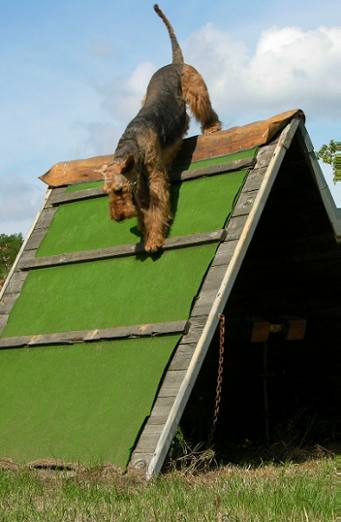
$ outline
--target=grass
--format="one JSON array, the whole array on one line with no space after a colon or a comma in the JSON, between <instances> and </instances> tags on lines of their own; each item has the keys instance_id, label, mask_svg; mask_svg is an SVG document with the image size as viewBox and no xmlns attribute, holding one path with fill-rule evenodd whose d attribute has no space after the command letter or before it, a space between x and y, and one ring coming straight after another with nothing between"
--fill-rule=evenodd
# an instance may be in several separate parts
<instances>
[{"instance_id":1,"label":"grass","mask_svg":"<svg viewBox=\"0 0 341 522\"><path fill-rule=\"evenodd\" d=\"M74 472L71 476L65 473L30 471L26 469L0 471L0 522L121 522L134 521L197 522L201 521L224 522L330 522L335 519L333 491L334 463L331 459L320 459L298 464L287 463L280 465L267 464L257 468L226 466L202 473L174 471L165 474L147 484L137 475L122 475L111 467L100 467Z\"/></svg>"}]
</instances>

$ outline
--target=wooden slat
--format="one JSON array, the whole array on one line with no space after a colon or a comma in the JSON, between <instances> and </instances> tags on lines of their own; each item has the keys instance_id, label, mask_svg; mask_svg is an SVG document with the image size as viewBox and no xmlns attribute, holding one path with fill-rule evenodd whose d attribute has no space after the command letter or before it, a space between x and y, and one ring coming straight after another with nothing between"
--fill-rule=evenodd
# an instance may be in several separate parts
<instances>
[{"instance_id":1,"label":"wooden slat","mask_svg":"<svg viewBox=\"0 0 341 522\"><path fill-rule=\"evenodd\" d=\"M15 302L19 295L19 293L13 293L9 294L6 292L2 299L0 303L0 314L3 315L9 314Z\"/></svg>"},{"instance_id":2,"label":"wooden slat","mask_svg":"<svg viewBox=\"0 0 341 522\"><path fill-rule=\"evenodd\" d=\"M107 195L103 190L101 186L98 188L86 189L73 192L66 192L66 189L62 192L57 194L53 194L53 196L51 199L50 204L54 206L65 203L69 203L74 202L85 199L90 199L99 197L103 197ZM53 189L54 193L57 189Z\"/></svg>"},{"instance_id":3,"label":"wooden slat","mask_svg":"<svg viewBox=\"0 0 341 522\"><path fill-rule=\"evenodd\" d=\"M203 316L192 317L194 318L190 322L187 334L184 335L181 340L181 344L189 344L196 343L200 337L207 320L207 316L203 315ZM192 312L191 316L191 318L193 314Z\"/></svg>"},{"instance_id":4,"label":"wooden slat","mask_svg":"<svg viewBox=\"0 0 341 522\"><path fill-rule=\"evenodd\" d=\"M137 453L151 453L153 452L160 437L162 430L163 425L155 425L147 423L144 428L143 433L138 442L135 449Z\"/></svg>"},{"instance_id":5,"label":"wooden slat","mask_svg":"<svg viewBox=\"0 0 341 522\"><path fill-rule=\"evenodd\" d=\"M9 315L10 314L0 314L0 333L2 329L3 329L7 322Z\"/></svg>"},{"instance_id":6,"label":"wooden slat","mask_svg":"<svg viewBox=\"0 0 341 522\"><path fill-rule=\"evenodd\" d=\"M159 390L158 397L175 397L179 390L181 384L186 373L186 370L169 370L166 374L164 379Z\"/></svg>"},{"instance_id":7,"label":"wooden slat","mask_svg":"<svg viewBox=\"0 0 341 522\"><path fill-rule=\"evenodd\" d=\"M209 291L205 291L201 292L193 307L192 314L193 317L199 316L206 315L208 314L217 295L217 290L211 290Z\"/></svg>"},{"instance_id":8,"label":"wooden slat","mask_svg":"<svg viewBox=\"0 0 341 522\"><path fill-rule=\"evenodd\" d=\"M207 292L216 291L218 290L222 280L227 268L227 265L223 265L213 266L211 265L204 280L204 281L199 294Z\"/></svg>"},{"instance_id":9,"label":"wooden slat","mask_svg":"<svg viewBox=\"0 0 341 522\"><path fill-rule=\"evenodd\" d=\"M6 290L6 295L11 294L15 294L20 293L23 284L28 274L27 272L17 271L15 272L14 272L10 280Z\"/></svg>"},{"instance_id":10,"label":"wooden slat","mask_svg":"<svg viewBox=\"0 0 341 522\"><path fill-rule=\"evenodd\" d=\"M270 144L260 148L257 154L255 169L266 168L269 164L274 154L277 144Z\"/></svg>"},{"instance_id":11,"label":"wooden slat","mask_svg":"<svg viewBox=\"0 0 341 522\"><path fill-rule=\"evenodd\" d=\"M209 176L236 171L254 166L256 160L255 157L251 157L220 164L197 169L178 171L172 171L169 175L171 183L176 183L190 180L205 176ZM87 189L72 192L68 192L64 189L56 193L54 192L61 189L54 189L52 196L49 202L50 205L56 205L73 202L81 200L106 196L106 193L104 193L102 187L97 188Z\"/></svg>"},{"instance_id":12,"label":"wooden slat","mask_svg":"<svg viewBox=\"0 0 341 522\"><path fill-rule=\"evenodd\" d=\"M146 254L142 243L126 245L111 247L89 251L78 252L37 258L28 257L21 260L19 266L21 270L27 270L62 265L110 258L126 256ZM190 246L213 243L224 239L227 232L223 229L215 231L171 238L166 240L162 250L166 250Z\"/></svg>"},{"instance_id":13,"label":"wooden slat","mask_svg":"<svg viewBox=\"0 0 341 522\"><path fill-rule=\"evenodd\" d=\"M262 167L264 168L257 168L251 171L248 175L243 188L243 192L248 192L252 191L257 190L259 189L263 180L265 172L266 172L266 167Z\"/></svg>"},{"instance_id":14,"label":"wooden slat","mask_svg":"<svg viewBox=\"0 0 341 522\"><path fill-rule=\"evenodd\" d=\"M230 241L225 241L219 245L214 259L211 266L216 266L223 265L226 267L229 263L233 255L235 249L238 242L238 240L228 240Z\"/></svg>"},{"instance_id":15,"label":"wooden slat","mask_svg":"<svg viewBox=\"0 0 341 522\"><path fill-rule=\"evenodd\" d=\"M230 241L239 239L244 227L247 220L247 214L244 214L236 216L231 216L225 228L226 230L226 236L225 241Z\"/></svg>"},{"instance_id":16,"label":"wooden slat","mask_svg":"<svg viewBox=\"0 0 341 522\"><path fill-rule=\"evenodd\" d=\"M11 337L0 339L0 348L18 348L27 346L34 347L38 347L43 345L56 344L71 344L77 342L89 342L103 340L149 336L177 333L181 333L185 332L188 326L188 321L175 321L173 322L135 325L130 326L113 328L67 332L48 334Z\"/></svg>"},{"instance_id":17,"label":"wooden slat","mask_svg":"<svg viewBox=\"0 0 341 522\"><path fill-rule=\"evenodd\" d=\"M46 234L47 230L47 228L43 228L45 229L34 229L34 230L26 244L25 251L30 250L37 250L42 240Z\"/></svg>"},{"instance_id":18,"label":"wooden slat","mask_svg":"<svg viewBox=\"0 0 341 522\"><path fill-rule=\"evenodd\" d=\"M195 343L189 344L184 344L180 343L177 348L175 353L168 368L170 370L185 370L187 369L195 349Z\"/></svg>"},{"instance_id":19,"label":"wooden slat","mask_svg":"<svg viewBox=\"0 0 341 522\"><path fill-rule=\"evenodd\" d=\"M248 215L253 204L258 193L258 189L250 192L241 192L241 193L235 206L233 210L232 216L234 217L235 216Z\"/></svg>"},{"instance_id":20,"label":"wooden slat","mask_svg":"<svg viewBox=\"0 0 341 522\"><path fill-rule=\"evenodd\" d=\"M221 164L195 169L189 170L185 170L179 173L174 171L170 173L170 179L172 183L181 181L185 181L193 179L200 177L221 174L252 167L255 165L256 159L255 157L249 157L251 158L246 158L223 163L223 159Z\"/></svg>"},{"instance_id":21,"label":"wooden slat","mask_svg":"<svg viewBox=\"0 0 341 522\"><path fill-rule=\"evenodd\" d=\"M144 472L147 468L152 457L153 453L148 453L144 452L134 451L130 460L129 464L129 468L139 471Z\"/></svg>"},{"instance_id":22,"label":"wooden slat","mask_svg":"<svg viewBox=\"0 0 341 522\"><path fill-rule=\"evenodd\" d=\"M35 230L47 229L49 226L57 210L54 206L49 208L44 208L41 213L37 221L35 228Z\"/></svg>"}]
</instances>

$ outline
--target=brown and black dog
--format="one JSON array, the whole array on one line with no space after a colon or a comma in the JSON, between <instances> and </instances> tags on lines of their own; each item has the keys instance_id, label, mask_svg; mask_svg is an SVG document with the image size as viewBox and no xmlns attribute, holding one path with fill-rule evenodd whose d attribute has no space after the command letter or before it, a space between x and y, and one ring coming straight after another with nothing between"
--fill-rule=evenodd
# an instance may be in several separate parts
<instances>
[{"instance_id":1,"label":"brown and black dog","mask_svg":"<svg viewBox=\"0 0 341 522\"><path fill-rule=\"evenodd\" d=\"M111 218L118 221L137 215L139 227L144 239L144 247L147 252L154 252L161 248L166 236L171 218L169 188L167 169L171 164L180 149L183 136L187 133L189 119L186 110L186 104L188 104L194 116L201 124L202 133L207 134L221 130L221 123L212 107L206 85L200 74L191 66L184 63L182 52L172 27L158 5L154 5L154 9L166 25L171 41L173 58L171 64L161 68L153 75L148 86L142 108L129 124L120 139L114 154L112 163L102 169L104 180L104 191L108 193L110 214Z\"/></svg>"}]
</instances>

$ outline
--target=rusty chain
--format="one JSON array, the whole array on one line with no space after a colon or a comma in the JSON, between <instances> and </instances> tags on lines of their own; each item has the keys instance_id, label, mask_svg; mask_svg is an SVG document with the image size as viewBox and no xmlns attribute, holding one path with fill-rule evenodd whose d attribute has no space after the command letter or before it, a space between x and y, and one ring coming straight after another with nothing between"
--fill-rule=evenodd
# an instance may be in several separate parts
<instances>
[{"instance_id":1,"label":"rusty chain","mask_svg":"<svg viewBox=\"0 0 341 522\"><path fill-rule=\"evenodd\" d=\"M224 362L225 340L225 314L219 314L219 355L218 368L216 390L213 417L212 425L208 440L210 445L212 445L215 433L220 410L220 405L221 401L223 378Z\"/></svg>"}]
</instances>

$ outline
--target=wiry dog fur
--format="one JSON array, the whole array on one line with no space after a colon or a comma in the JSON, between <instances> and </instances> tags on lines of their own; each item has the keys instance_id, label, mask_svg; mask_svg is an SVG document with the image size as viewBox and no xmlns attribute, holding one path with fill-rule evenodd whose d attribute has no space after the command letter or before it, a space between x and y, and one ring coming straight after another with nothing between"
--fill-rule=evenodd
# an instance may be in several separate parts
<instances>
[{"instance_id":1,"label":"wiry dog fur","mask_svg":"<svg viewBox=\"0 0 341 522\"><path fill-rule=\"evenodd\" d=\"M183 137L187 131L189 119L185 109L188 104L194 116L201 123L202 133L207 134L220 130L221 125L217 115L212 107L206 85L202 77L192 66L184 64L183 56L172 27L159 7L155 4L154 9L166 25L171 41L173 57L172 63L158 70L151 78L141 110L128 125L119 141L111 164L102 171L104 178L104 189L109 195L110 217L118 221L137 215L140 230L143 235L145 250L149 252L155 252L163 245L171 218L170 208L169 185L167 170L180 149Z\"/></svg>"}]
</instances>

